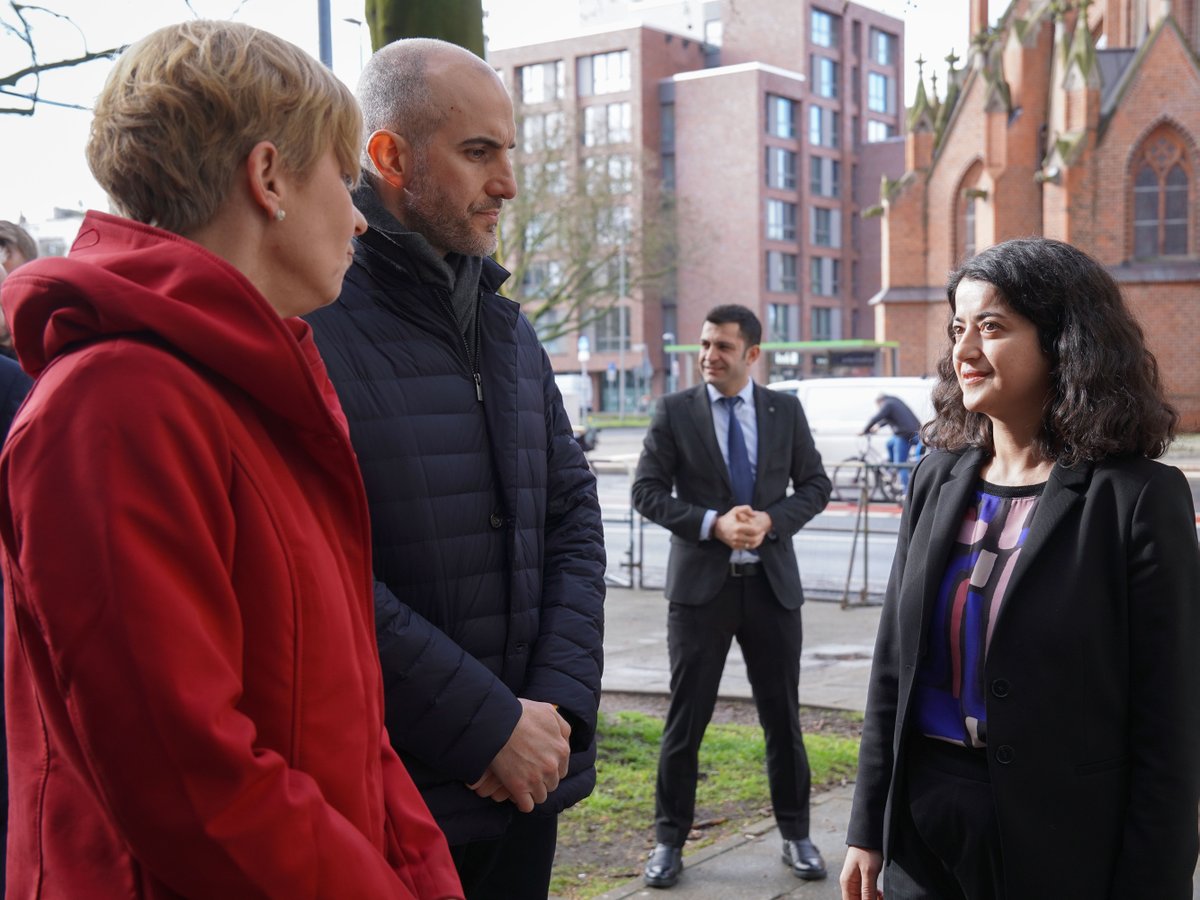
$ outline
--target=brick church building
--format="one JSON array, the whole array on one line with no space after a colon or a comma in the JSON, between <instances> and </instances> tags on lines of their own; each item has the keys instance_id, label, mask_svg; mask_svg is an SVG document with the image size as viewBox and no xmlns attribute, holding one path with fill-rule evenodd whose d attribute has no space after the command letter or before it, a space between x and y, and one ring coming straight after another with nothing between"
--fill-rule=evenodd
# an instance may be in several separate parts
<instances>
[{"instance_id":1,"label":"brick church building","mask_svg":"<svg viewBox=\"0 0 1200 900\"><path fill-rule=\"evenodd\" d=\"M877 339L900 341L899 374L932 373L945 346L948 315L944 286L948 272L977 250L1012 237L1042 235L1073 243L1108 266L1144 327L1185 430L1200 430L1200 371L1196 322L1200 321L1200 246L1197 185L1200 167L1200 0L1014 0L993 28L988 26L988 0L970 0L972 43L965 60L947 57L949 69L939 93L936 77L922 78L909 118L904 177L883 182L883 287L874 299Z\"/></svg>"}]
</instances>

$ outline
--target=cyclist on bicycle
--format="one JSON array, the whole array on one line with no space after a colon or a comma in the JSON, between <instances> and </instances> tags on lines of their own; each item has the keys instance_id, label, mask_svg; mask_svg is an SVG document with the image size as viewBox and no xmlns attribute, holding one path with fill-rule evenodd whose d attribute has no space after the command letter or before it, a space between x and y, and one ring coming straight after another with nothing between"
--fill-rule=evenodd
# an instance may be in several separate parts
<instances>
[{"instance_id":1,"label":"cyclist on bicycle","mask_svg":"<svg viewBox=\"0 0 1200 900\"><path fill-rule=\"evenodd\" d=\"M887 441L889 461L893 463L904 463L908 461L910 449L917 445L920 422L911 409L898 397L882 393L875 398L879 410L866 424L861 434L865 435L873 432L881 425L886 424L891 426L893 434ZM900 468L899 473L902 490L906 491L908 483L909 473L908 468Z\"/></svg>"}]
</instances>

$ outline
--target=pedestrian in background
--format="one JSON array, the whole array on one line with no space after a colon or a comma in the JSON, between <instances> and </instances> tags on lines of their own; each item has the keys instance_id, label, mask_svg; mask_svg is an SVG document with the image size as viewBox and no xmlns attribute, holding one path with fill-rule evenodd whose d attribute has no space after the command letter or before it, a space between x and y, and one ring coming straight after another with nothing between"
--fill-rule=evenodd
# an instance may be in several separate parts
<instances>
[{"instance_id":1,"label":"pedestrian in background","mask_svg":"<svg viewBox=\"0 0 1200 900\"><path fill-rule=\"evenodd\" d=\"M516 134L511 99L492 67L460 47L434 40L412 39L389 44L370 59L359 82L369 164L354 199L368 221L338 301L308 317L347 416L370 503L375 555L377 631L392 739L447 837L469 898L535 898L547 895L557 841L557 814L589 794L595 783L595 733L601 680L605 554L595 479L573 434L547 356L520 306L497 293L508 273L491 259L501 207L517 191L510 156Z\"/></svg>"},{"instance_id":2,"label":"pedestrian in background","mask_svg":"<svg viewBox=\"0 0 1200 900\"><path fill-rule=\"evenodd\" d=\"M11 789L8 896L25 898L326 897L459 898L462 894L445 842L384 732L382 688L372 626L372 586L366 502L342 415L306 324L295 317L334 300L350 260L352 237L366 226L347 192L357 179L361 119L352 95L326 68L291 44L242 24L193 21L156 31L120 56L98 98L87 153L92 172L125 217L89 212L69 256L30 262L9 276L2 293L21 363L37 380L0 457L0 535L4 550L6 695Z\"/></svg>"},{"instance_id":3,"label":"pedestrian in background","mask_svg":"<svg viewBox=\"0 0 1200 900\"><path fill-rule=\"evenodd\" d=\"M38 246L36 241L24 228L17 224L6 220L0 220L0 266L9 274L19 266L38 257Z\"/></svg>"},{"instance_id":4,"label":"pedestrian in background","mask_svg":"<svg viewBox=\"0 0 1200 900\"><path fill-rule=\"evenodd\" d=\"M931 897L973 900L1039 900L1053 897L1190 899L1197 854L1197 801L1200 794L1200 684L1194 663L1200 642L1200 561L1190 489L1182 472L1156 462L1174 435L1177 413L1165 400L1156 364L1112 277L1096 261L1066 243L1030 238L995 245L968 261L949 281L950 336L934 393L935 419L923 431L928 453L916 469L877 637L842 884L844 900L875 898L880 871L888 900Z\"/></svg>"},{"instance_id":5,"label":"pedestrian in background","mask_svg":"<svg viewBox=\"0 0 1200 900\"><path fill-rule=\"evenodd\" d=\"M25 263L38 257L38 245L31 235L19 225L5 220L0 220L0 274L8 274ZM12 337L2 312L0 312L0 355L15 360L15 352L12 346Z\"/></svg>"},{"instance_id":6,"label":"pedestrian in background","mask_svg":"<svg viewBox=\"0 0 1200 900\"><path fill-rule=\"evenodd\" d=\"M867 422L862 431L863 435L872 433L881 425L889 425L894 432L887 442L889 462L903 464L907 463L911 449L917 445L921 423L911 409L899 398L882 392L876 398L878 412ZM909 481L909 471L906 465L898 468L902 489L906 492Z\"/></svg>"},{"instance_id":7,"label":"pedestrian in background","mask_svg":"<svg viewBox=\"0 0 1200 900\"><path fill-rule=\"evenodd\" d=\"M738 638L765 736L771 801L783 840L783 859L802 880L826 878L825 862L809 835L810 772L799 720L799 688L803 595L792 537L827 504L831 489L798 399L754 384L750 372L760 355L761 325L754 313L741 305L723 305L709 311L700 334L702 385L661 398L645 440L632 489L634 507L644 516L672 532L666 586L671 696L660 755L656 792L656 845L643 872L646 885L660 888L674 886L682 870L682 849L693 823L700 743L712 714L731 639Z\"/></svg>"}]
</instances>

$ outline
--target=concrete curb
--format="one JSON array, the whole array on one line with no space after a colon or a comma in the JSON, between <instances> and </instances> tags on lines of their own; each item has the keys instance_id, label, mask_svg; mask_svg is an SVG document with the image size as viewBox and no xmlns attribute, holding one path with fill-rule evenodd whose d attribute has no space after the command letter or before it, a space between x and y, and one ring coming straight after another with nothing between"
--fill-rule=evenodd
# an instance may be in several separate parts
<instances>
[{"instance_id":1,"label":"concrete curb","mask_svg":"<svg viewBox=\"0 0 1200 900\"><path fill-rule=\"evenodd\" d=\"M767 818L752 824L738 833L692 853L685 851L683 875L668 896L692 900L773 900L777 898L796 898L800 900L840 900L838 877L845 857L844 839L854 790L851 783L814 795L811 806L812 822L811 834L826 860L829 876L821 882L804 882L796 878L782 862L780 848L782 842L773 819ZM647 888L639 876L600 895L596 900L620 900L666 896L662 890Z\"/></svg>"}]
</instances>

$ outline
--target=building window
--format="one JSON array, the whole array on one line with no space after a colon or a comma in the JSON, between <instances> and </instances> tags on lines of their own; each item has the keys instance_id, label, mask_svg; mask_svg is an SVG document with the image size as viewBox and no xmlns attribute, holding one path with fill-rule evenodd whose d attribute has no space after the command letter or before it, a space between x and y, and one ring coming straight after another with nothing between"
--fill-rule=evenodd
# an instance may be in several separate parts
<instances>
[{"instance_id":1,"label":"building window","mask_svg":"<svg viewBox=\"0 0 1200 900\"><path fill-rule=\"evenodd\" d=\"M619 205L600 210L596 217L596 237L600 243L610 246L618 244L628 240L632 226L632 212L629 206Z\"/></svg>"},{"instance_id":2,"label":"building window","mask_svg":"<svg viewBox=\"0 0 1200 900\"><path fill-rule=\"evenodd\" d=\"M814 256L810 258L810 289L812 294L820 296L838 296L840 292L840 272L841 260L834 258Z\"/></svg>"},{"instance_id":3,"label":"building window","mask_svg":"<svg viewBox=\"0 0 1200 900\"><path fill-rule=\"evenodd\" d=\"M838 34L840 26L840 17L818 9L813 9L811 16L811 42L815 45L830 48L838 46Z\"/></svg>"},{"instance_id":4,"label":"building window","mask_svg":"<svg viewBox=\"0 0 1200 900\"><path fill-rule=\"evenodd\" d=\"M837 62L831 59L813 54L810 66L812 72L813 90L819 96L826 98L837 98L838 94L839 67Z\"/></svg>"},{"instance_id":5,"label":"building window","mask_svg":"<svg viewBox=\"0 0 1200 900\"><path fill-rule=\"evenodd\" d=\"M888 76L875 72L868 72L868 109L875 112L890 114L895 114L895 104L892 87L891 80Z\"/></svg>"},{"instance_id":6,"label":"building window","mask_svg":"<svg viewBox=\"0 0 1200 900\"><path fill-rule=\"evenodd\" d=\"M784 138L795 138L797 134L796 121L797 104L793 100L780 96L767 94L767 133L774 136Z\"/></svg>"},{"instance_id":7,"label":"building window","mask_svg":"<svg viewBox=\"0 0 1200 900\"><path fill-rule=\"evenodd\" d=\"M796 168L797 154L793 151L784 148L774 147L766 147L766 183L768 187L784 190L794 190L796 186Z\"/></svg>"},{"instance_id":8,"label":"building window","mask_svg":"<svg viewBox=\"0 0 1200 900\"><path fill-rule=\"evenodd\" d=\"M564 352L566 350L564 336L559 330L559 325L561 317L561 311L554 308L548 308L536 320L534 324L543 347L547 353L552 355ZM548 337L551 333L553 337Z\"/></svg>"},{"instance_id":9,"label":"building window","mask_svg":"<svg viewBox=\"0 0 1200 900\"><path fill-rule=\"evenodd\" d=\"M832 209L820 207L810 207L810 232L812 245L839 249L841 245L841 211L837 209Z\"/></svg>"},{"instance_id":10,"label":"building window","mask_svg":"<svg viewBox=\"0 0 1200 900\"><path fill-rule=\"evenodd\" d=\"M841 163L837 160L813 155L810 159L810 192L817 196L836 198L840 197L840 181Z\"/></svg>"},{"instance_id":11,"label":"building window","mask_svg":"<svg viewBox=\"0 0 1200 900\"><path fill-rule=\"evenodd\" d=\"M796 239L797 205L793 203L769 198L766 202L766 236L768 240L792 241Z\"/></svg>"},{"instance_id":12,"label":"building window","mask_svg":"<svg viewBox=\"0 0 1200 900\"><path fill-rule=\"evenodd\" d=\"M772 251L768 251L766 255L767 273L767 287L768 291L793 293L797 290L796 269L797 258L795 254Z\"/></svg>"},{"instance_id":13,"label":"building window","mask_svg":"<svg viewBox=\"0 0 1200 900\"><path fill-rule=\"evenodd\" d=\"M595 322L595 348L597 352L610 352L630 349L630 311L628 307L617 306L610 309Z\"/></svg>"},{"instance_id":14,"label":"building window","mask_svg":"<svg viewBox=\"0 0 1200 900\"><path fill-rule=\"evenodd\" d=\"M577 83L579 96L592 96L629 90L631 86L630 55L629 50L620 50L578 58L577 63Z\"/></svg>"},{"instance_id":15,"label":"building window","mask_svg":"<svg viewBox=\"0 0 1200 900\"><path fill-rule=\"evenodd\" d=\"M707 19L704 24L704 42L711 47L717 47L721 46L723 38L723 24L721 18Z\"/></svg>"},{"instance_id":16,"label":"building window","mask_svg":"<svg viewBox=\"0 0 1200 900\"><path fill-rule=\"evenodd\" d=\"M1190 179L1183 147L1175 134L1166 128L1150 136L1141 152L1135 157L1133 197L1134 221L1134 258L1141 259L1168 256L1184 256L1189 254L1189 207Z\"/></svg>"},{"instance_id":17,"label":"building window","mask_svg":"<svg viewBox=\"0 0 1200 900\"><path fill-rule=\"evenodd\" d=\"M978 185L983 173L982 163L977 160L969 167L960 184L956 204L956 248L958 265L975 256L977 244L976 236L977 232L978 204L980 193Z\"/></svg>"},{"instance_id":18,"label":"building window","mask_svg":"<svg viewBox=\"0 0 1200 900\"><path fill-rule=\"evenodd\" d=\"M882 141L896 136L896 129L894 125L880 121L869 119L867 123L867 142L872 143Z\"/></svg>"},{"instance_id":19,"label":"building window","mask_svg":"<svg viewBox=\"0 0 1200 900\"><path fill-rule=\"evenodd\" d=\"M521 167L521 191L536 196L544 194L557 196L566 193L568 185L566 160L546 160Z\"/></svg>"},{"instance_id":20,"label":"building window","mask_svg":"<svg viewBox=\"0 0 1200 900\"><path fill-rule=\"evenodd\" d=\"M870 32L870 55L872 60L879 65L888 66L895 65L897 56L898 38L894 35L871 27Z\"/></svg>"},{"instance_id":21,"label":"building window","mask_svg":"<svg viewBox=\"0 0 1200 900\"><path fill-rule=\"evenodd\" d=\"M526 297L546 298L555 292L562 284L562 264L557 261L536 261L528 264L522 278L522 294Z\"/></svg>"},{"instance_id":22,"label":"building window","mask_svg":"<svg viewBox=\"0 0 1200 900\"><path fill-rule=\"evenodd\" d=\"M565 86L565 66L562 60L519 67L518 74L521 92L521 99L524 104L531 104L563 99Z\"/></svg>"},{"instance_id":23,"label":"building window","mask_svg":"<svg viewBox=\"0 0 1200 900\"><path fill-rule=\"evenodd\" d=\"M615 143L629 143L632 139L631 102L620 102L603 105L593 105L584 107L584 125L583 142L587 147Z\"/></svg>"},{"instance_id":24,"label":"building window","mask_svg":"<svg viewBox=\"0 0 1200 900\"><path fill-rule=\"evenodd\" d=\"M584 161L584 169L590 194L601 192L616 194L629 193L633 187L633 171L632 158L626 154L612 154L607 156L597 156L587 157Z\"/></svg>"},{"instance_id":25,"label":"building window","mask_svg":"<svg viewBox=\"0 0 1200 900\"><path fill-rule=\"evenodd\" d=\"M675 104L672 102L660 104L660 140L662 153L673 152L675 147Z\"/></svg>"},{"instance_id":26,"label":"building window","mask_svg":"<svg viewBox=\"0 0 1200 900\"><path fill-rule=\"evenodd\" d=\"M815 146L838 148L840 141L840 116L838 111L813 105L809 109L809 143Z\"/></svg>"},{"instance_id":27,"label":"building window","mask_svg":"<svg viewBox=\"0 0 1200 900\"><path fill-rule=\"evenodd\" d=\"M669 193L674 193L676 186L676 158L674 153L663 153L661 157L660 174L661 186L663 191Z\"/></svg>"},{"instance_id":28,"label":"building window","mask_svg":"<svg viewBox=\"0 0 1200 900\"><path fill-rule=\"evenodd\" d=\"M833 308L825 307L812 307L810 311L811 315L811 340L835 340L835 322L837 322L836 312Z\"/></svg>"},{"instance_id":29,"label":"building window","mask_svg":"<svg viewBox=\"0 0 1200 900\"><path fill-rule=\"evenodd\" d=\"M523 251L526 255L532 255L557 248L557 235L554 230L553 221L549 213L538 213L530 216L521 236Z\"/></svg>"},{"instance_id":30,"label":"building window","mask_svg":"<svg viewBox=\"0 0 1200 900\"><path fill-rule=\"evenodd\" d=\"M964 224L963 259L968 260L976 254L977 248L976 219L976 211L977 197L967 197L965 201Z\"/></svg>"},{"instance_id":31,"label":"building window","mask_svg":"<svg viewBox=\"0 0 1200 900\"><path fill-rule=\"evenodd\" d=\"M794 334L792 326L794 306L787 304L767 304L767 330L766 340L772 342L786 342L794 339Z\"/></svg>"},{"instance_id":32,"label":"building window","mask_svg":"<svg viewBox=\"0 0 1200 900\"><path fill-rule=\"evenodd\" d=\"M561 148L564 144L565 133L563 113L558 111L541 114L530 114L525 116L522 122L522 151L532 153Z\"/></svg>"}]
</instances>

